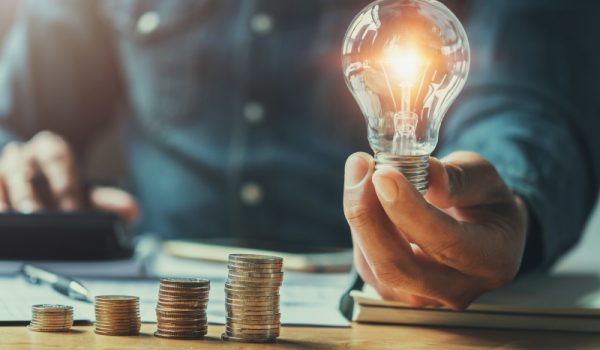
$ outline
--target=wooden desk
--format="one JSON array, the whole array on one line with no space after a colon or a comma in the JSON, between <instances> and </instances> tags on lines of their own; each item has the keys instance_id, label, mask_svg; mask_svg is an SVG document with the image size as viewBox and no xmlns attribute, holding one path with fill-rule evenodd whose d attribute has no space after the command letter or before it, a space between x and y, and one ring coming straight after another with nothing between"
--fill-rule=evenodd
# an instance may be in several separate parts
<instances>
[{"instance_id":1,"label":"wooden desk","mask_svg":"<svg viewBox=\"0 0 600 350\"><path fill-rule=\"evenodd\" d=\"M328 328L284 327L278 344L267 345L257 344L243 344L220 341L220 335L223 330L223 326L209 326L209 336L204 340L173 340L157 338L152 335L156 325L144 324L140 336L119 337L95 335L92 326L75 326L70 333L44 333L32 332L23 326L0 327L0 350L86 349L140 349L144 350L165 349L256 349L260 348L277 349L366 349L370 350L385 349L476 349L484 348L505 349L600 349L600 334L592 334L549 332L479 330L470 329L428 328L356 324L351 328Z\"/></svg>"}]
</instances>

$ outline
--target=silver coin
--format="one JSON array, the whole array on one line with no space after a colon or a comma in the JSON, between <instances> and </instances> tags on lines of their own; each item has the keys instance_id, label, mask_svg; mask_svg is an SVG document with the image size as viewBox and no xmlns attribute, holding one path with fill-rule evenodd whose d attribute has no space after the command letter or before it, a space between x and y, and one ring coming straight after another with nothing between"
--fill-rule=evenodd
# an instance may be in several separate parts
<instances>
[{"instance_id":1,"label":"silver coin","mask_svg":"<svg viewBox=\"0 0 600 350\"><path fill-rule=\"evenodd\" d=\"M253 286L261 288L280 288L282 285L282 281L269 280L247 279L229 279L227 284L234 286L238 285L242 286L246 286L248 287Z\"/></svg>"},{"instance_id":2,"label":"silver coin","mask_svg":"<svg viewBox=\"0 0 600 350\"><path fill-rule=\"evenodd\" d=\"M270 338L279 337L280 333L281 332L241 332L233 331L226 329L225 332L226 334L238 337L245 338Z\"/></svg>"},{"instance_id":3,"label":"silver coin","mask_svg":"<svg viewBox=\"0 0 600 350\"><path fill-rule=\"evenodd\" d=\"M277 313L276 314L268 315L259 315L231 316L226 317L229 319L243 321L252 321L273 320L279 320L281 316L281 314Z\"/></svg>"},{"instance_id":4,"label":"silver coin","mask_svg":"<svg viewBox=\"0 0 600 350\"><path fill-rule=\"evenodd\" d=\"M169 285L173 285L194 286L209 286L210 284L210 280L201 278L161 278L160 280L160 284Z\"/></svg>"},{"instance_id":5,"label":"silver coin","mask_svg":"<svg viewBox=\"0 0 600 350\"><path fill-rule=\"evenodd\" d=\"M224 341L238 342L245 343L272 343L276 342L276 338L246 338L238 337L230 335L223 333L221 337Z\"/></svg>"},{"instance_id":6,"label":"silver coin","mask_svg":"<svg viewBox=\"0 0 600 350\"><path fill-rule=\"evenodd\" d=\"M73 307L68 305L54 304L37 304L32 306L32 310L34 311L43 312L58 312L73 311Z\"/></svg>"},{"instance_id":7,"label":"silver coin","mask_svg":"<svg viewBox=\"0 0 600 350\"><path fill-rule=\"evenodd\" d=\"M246 339L258 339L271 338L275 338L279 336L279 332L265 333L243 333L230 331L226 330L225 333L231 336L233 336Z\"/></svg>"},{"instance_id":8,"label":"silver coin","mask_svg":"<svg viewBox=\"0 0 600 350\"><path fill-rule=\"evenodd\" d=\"M228 322L225 326L233 330L270 330L277 329L277 331L280 327L280 324L242 324L230 322Z\"/></svg>"},{"instance_id":9,"label":"silver coin","mask_svg":"<svg viewBox=\"0 0 600 350\"><path fill-rule=\"evenodd\" d=\"M226 301L225 299L226 304L234 306L258 306L258 307L271 305L276 306L280 304L280 303L279 299L274 299L267 301L256 300L236 298L234 297L226 297Z\"/></svg>"},{"instance_id":10,"label":"silver coin","mask_svg":"<svg viewBox=\"0 0 600 350\"><path fill-rule=\"evenodd\" d=\"M279 292L280 288L279 286L260 286L250 285L242 283L238 283L234 281L227 281L225 285L225 290L227 291L229 290L235 292L247 292L251 291L257 293Z\"/></svg>"},{"instance_id":11,"label":"silver coin","mask_svg":"<svg viewBox=\"0 0 600 350\"><path fill-rule=\"evenodd\" d=\"M262 315L262 316L267 315L272 315L280 312L279 309L274 309L269 310L263 309L251 309L227 308L226 311L228 316L233 317L243 317L251 315L255 316Z\"/></svg>"}]
</instances>

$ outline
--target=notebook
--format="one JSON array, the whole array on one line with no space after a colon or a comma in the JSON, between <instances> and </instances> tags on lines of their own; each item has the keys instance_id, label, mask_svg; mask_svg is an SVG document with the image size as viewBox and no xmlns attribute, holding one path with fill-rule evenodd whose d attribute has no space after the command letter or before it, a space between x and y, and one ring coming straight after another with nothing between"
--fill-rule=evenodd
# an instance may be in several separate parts
<instances>
[{"instance_id":1,"label":"notebook","mask_svg":"<svg viewBox=\"0 0 600 350\"><path fill-rule=\"evenodd\" d=\"M351 291L354 300L353 321L362 322L433 326L466 327L504 329L548 330L560 331L600 332L600 277L594 274L584 275L550 275L536 274L521 278L504 288L483 295L464 311L459 312L441 308L412 308L402 303L383 300L372 287L367 286L361 291Z\"/></svg>"},{"instance_id":2,"label":"notebook","mask_svg":"<svg viewBox=\"0 0 600 350\"><path fill-rule=\"evenodd\" d=\"M285 260L284 270L289 271L318 272L348 272L351 267L353 256L351 248L333 247L320 247L296 244L248 239L220 238L222 239L177 239L165 241L162 246L163 250L171 255L183 258L204 260L206 261L227 262L229 254L233 252L244 254L277 255Z\"/></svg>"}]
</instances>

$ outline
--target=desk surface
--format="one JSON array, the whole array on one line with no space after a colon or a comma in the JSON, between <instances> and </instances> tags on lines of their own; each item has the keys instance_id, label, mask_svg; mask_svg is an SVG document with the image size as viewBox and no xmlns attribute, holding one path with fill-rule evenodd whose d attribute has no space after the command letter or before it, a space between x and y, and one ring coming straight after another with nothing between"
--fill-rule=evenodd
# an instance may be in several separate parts
<instances>
[{"instance_id":1,"label":"desk surface","mask_svg":"<svg viewBox=\"0 0 600 350\"><path fill-rule=\"evenodd\" d=\"M351 328L327 328L283 327L281 333L281 338L277 344L266 345L258 344L243 344L220 341L220 334L223 330L223 326L209 326L209 334L205 340L174 340L157 338L151 335L155 328L155 324L144 324L140 336L117 337L95 335L92 326L75 326L70 333L46 333L32 332L23 326L0 327L0 349L14 350L29 349L141 349L145 350L164 349L257 349L262 347L272 349L367 349L371 350L384 349L478 349L483 348L506 349L600 349L600 334L565 333L557 332L507 331L463 329L406 327L377 325L356 324Z\"/></svg>"}]
</instances>

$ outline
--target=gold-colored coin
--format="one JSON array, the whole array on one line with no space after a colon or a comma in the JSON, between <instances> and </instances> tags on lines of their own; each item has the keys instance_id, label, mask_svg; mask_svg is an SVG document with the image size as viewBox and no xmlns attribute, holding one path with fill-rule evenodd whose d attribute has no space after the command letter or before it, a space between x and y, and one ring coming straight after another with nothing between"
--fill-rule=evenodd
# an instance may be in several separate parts
<instances>
[{"instance_id":1,"label":"gold-colored coin","mask_svg":"<svg viewBox=\"0 0 600 350\"><path fill-rule=\"evenodd\" d=\"M96 316L95 329L95 333L103 335L114 335L112 336L138 334L141 326L141 321L139 311L139 298L135 296L117 295L103 295L95 297L95 312Z\"/></svg>"},{"instance_id":2,"label":"gold-colored coin","mask_svg":"<svg viewBox=\"0 0 600 350\"><path fill-rule=\"evenodd\" d=\"M246 299L238 298L227 296L225 300L226 304L233 305L248 306L252 305L253 306L279 305L279 298L272 299L268 300L262 300Z\"/></svg>"},{"instance_id":3,"label":"gold-colored coin","mask_svg":"<svg viewBox=\"0 0 600 350\"><path fill-rule=\"evenodd\" d=\"M235 281L227 281L225 285L225 290L233 292L253 294L274 294L279 292L280 286L261 286L251 285L244 283L239 283Z\"/></svg>"},{"instance_id":4,"label":"gold-colored coin","mask_svg":"<svg viewBox=\"0 0 600 350\"><path fill-rule=\"evenodd\" d=\"M174 278L160 279L159 296L156 309L157 321L157 330L154 334L158 337L184 339L192 339L201 338L207 333L207 320L206 309L209 301L210 285L210 281L205 279Z\"/></svg>"},{"instance_id":5,"label":"gold-colored coin","mask_svg":"<svg viewBox=\"0 0 600 350\"><path fill-rule=\"evenodd\" d=\"M38 304L32 306L32 317L28 328L33 331L44 332L64 332L70 330L73 324L73 307L68 305L48 304Z\"/></svg>"}]
</instances>

